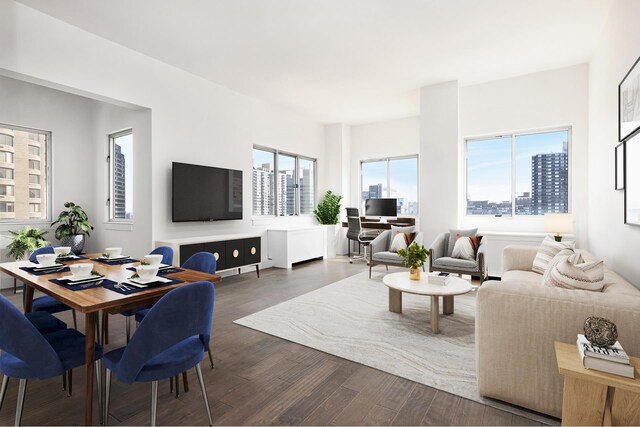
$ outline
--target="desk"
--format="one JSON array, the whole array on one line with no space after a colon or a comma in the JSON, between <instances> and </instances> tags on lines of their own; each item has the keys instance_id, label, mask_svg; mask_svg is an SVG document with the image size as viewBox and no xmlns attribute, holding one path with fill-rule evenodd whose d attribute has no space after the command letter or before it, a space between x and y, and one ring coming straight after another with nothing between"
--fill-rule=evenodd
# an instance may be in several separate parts
<instances>
[{"instance_id":1,"label":"desk","mask_svg":"<svg viewBox=\"0 0 640 427\"><path fill-rule=\"evenodd\" d=\"M151 304L169 291L184 284L197 281L220 282L221 276L184 269L184 271L166 275L168 277L184 281L183 283L151 289L127 295L122 294L100 287L77 291L70 290L56 284L49 282L49 280L71 274L67 272L42 275L34 275L19 269L32 264L28 261L0 263L0 270L26 284L25 295L25 312L30 312L32 307L34 288L55 298L81 313L85 313L85 368L86 372L85 399L85 425L92 425L94 366L94 358L97 316L101 310L114 311L122 311ZM67 262L65 264L93 262L93 268L108 279L119 282L127 279L134 273L126 268L140 264L136 263L117 265L108 265L90 260L101 254L87 254L87 259Z\"/></svg>"},{"instance_id":2,"label":"desk","mask_svg":"<svg viewBox=\"0 0 640 427\"><path fill-rule=\"evenodd\" d=\"M559 371L564 377L563 405L562 414L562 425L640 425L640 379L637 374L640 367L640 358L631 357L631 362L636 368L636 378L632 379L603 372L584 368L581 361L576 344L570 344L555 342L555 350Z\"/></svg>"},{"instance_id":3,"label":"desk","mask_svg":"<svg viewBox=\"0 0 640 427\"><path fill-rule=\"evenodd\" d=\"M386 222L375 220L368 220L367 218L361 217L361 228L365 229L390 230L392 225L398 227L415 226L415 218L404 218L401 220L390 220ZM342 222L342 227L348 228L348 222Z\"/></svg>"}]
</instances>

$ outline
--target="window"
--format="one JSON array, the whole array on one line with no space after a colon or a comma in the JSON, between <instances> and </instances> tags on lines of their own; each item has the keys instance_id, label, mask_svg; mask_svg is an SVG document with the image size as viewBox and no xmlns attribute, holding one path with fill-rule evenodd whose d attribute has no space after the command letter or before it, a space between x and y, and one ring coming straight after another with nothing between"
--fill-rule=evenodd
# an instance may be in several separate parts
<instances>
[{"instance_id":1,"label":"window","mask_svg":"<svg viewBox=\"0 0 640 427\"><path fill-rule=\"evenodd\" d=\"M34 170L40 170L40 161L36 160L28 160L28 168Z\"/></svg>"},{"instance_id":2,"label":"window","mask_svg":"<svg viewBox=\"0 0 640 427\"><path fill-rule=\"evenodd\" d=\"M133 220L133 134L131 129L109 135L109 167L110 183L108 204L109 206L109 221L125 221L129 222Z\"/></svg>"},{"instance_id":3,"label":"window","mask_svg":"<svg viewBox=\"0 0 640 427\"><path fill-rule=\"evenodd\" d=\"M5 168L1 168L0 166L0 178L5 179L14 179L14 171L13 169Z\"/></svg>"},{"instance_id":4,"label":"window","mask_svg":"<svg viewBox=\"0 0 640 427\"><path fill-rule=\"evenodd\" d=\"M14 186L10 185L0 185L0 195L3 196L13 196L14 194Z\"/></svg>"},{"instance_id":5,"label":"window","mask_svg":"<svg viewBox=\"0 0 640 427\"><path fill-rule=\"evenodd\" d=\"M32 213L39 213L40 211L40 204L38 203L30 203L29 206L29 212Z\"/></svg>"},{"instance_id":6,"label":"window","mask_svg":"<svg viewBox=\"0 0 640 427\"><path fill-rule=\"evenodd\" d=\"M40 189L29 189L29 198L40 198Z\"/></svg>"},{"instance_id":7,"label":"window","mask_svg":"<svg viewBox=\"0 0 640 427\"><path fill-rule=\"evenodd\" d=\"M40 147L31 145L29 145L28 150L29 155L38 156L40 156Z\"/></svg>"},{"instance_id":8,"label":"window","mask_svg":"<svg viewBox=\"0 0 640 427\"><path fill-rule=\"evenodd\" d=\"M253 147L253 216L275 215L284 216L311 214L315 207L315 178L316 160L296 155L259 147Z\"/></svg>"},{"instance_id":9,"label":"window","mask_svg":"<svg viewBox=\"0 0 640 427\"><path fill-rule=\"evenodd\" d=\"M466 144L466 215L517 216L533 216L548 213L569 213L569 151L570 129L506 135L479 139L467 139Z\"/></svg>"},{"instance_id":10,"label":"window","mask_svg":"<svg viewBox=\"0 0 640 427\"><path fill-rule=\"evenodd\" d=\"M10 213L14 212L14 203L12 202L1 202L0 200L0 212L6 213Z\"/></svg>"},{"instance_id":11,"label":"window","mask_svg":"<svg viewBox=\"0 0 640 427\"><path fill-rule=\"evenodd\" d=\"M397 198L398 215L418 215L418 156L404 157L390 158L362 161L361 166L361 207L363 213L366 199L385 198Z\"/></svg>"},{"instance_id":12,"label":"window","mask_svg":"<svg viewBox=\"0 0 640 427\"><path fill-rule=\"evenodd\" d=\"M0 162L11 163L13 163L13 153L4 151L0 151Z\"/></svg>"},{"instance_id":13,"label":"window","mask_svg":"<svg viewBox=\"0 0 640 427\"><path fill-rule=\"evenodd\" d=\"M29 174L29 183L32 184L40 184L40 175L33 174Z\"/></svg>"},{"instance_id":14,"label":"window","mask_svg":"<svg viewBox=\"0 0 640 427\"><path fill-rule=\"evenodd\" d=\"M6 134L0 132L0 145L11 146L13 146L13 136ZM0 131L2 130L4 129L0 129Z\"/></svg>"}]
</instances>

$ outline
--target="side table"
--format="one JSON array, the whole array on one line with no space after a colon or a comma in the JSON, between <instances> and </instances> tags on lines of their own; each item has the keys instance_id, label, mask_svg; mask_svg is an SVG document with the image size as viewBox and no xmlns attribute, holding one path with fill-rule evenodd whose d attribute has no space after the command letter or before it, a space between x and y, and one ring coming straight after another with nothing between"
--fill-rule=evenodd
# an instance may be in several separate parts
<instances>
[{"instance_id":1,"label":"side table","mask_svg":"<svg viewBox=\"0 0 640 427\"><path fill-rule=\"evenodd\" d=\"M581 361L576 344L571 344L555 342L556 357L559 371L564 377L562 425L640 425L640 358L631 357L631 362L636 368L635 380L599 371L584 368Z\"/></svg>"}]
</instances>

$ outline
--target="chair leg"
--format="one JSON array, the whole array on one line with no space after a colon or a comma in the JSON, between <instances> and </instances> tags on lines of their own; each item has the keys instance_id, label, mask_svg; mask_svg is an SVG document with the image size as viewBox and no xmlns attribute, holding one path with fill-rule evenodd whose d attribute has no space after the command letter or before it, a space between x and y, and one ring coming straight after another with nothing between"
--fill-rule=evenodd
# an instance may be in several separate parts
<instances>
[{"instance_id":1,"label":"chair leg","mask_svg":"<svg viewBox=\"0 0 640 427\"><path fill-rule=\"evenodd\" d=\"M73 319L74 329L77 329L77 324L76 311L74 310L72 310L72 315Z\"/></svg>"},{"instance_id":2,"label":"chair leg","mask_svg":"<svg viewBox=\"0 0 640 427\"><path fill-rule=\"evenodd\" d=\"M19 384L18 396L17 403L15 419L15 426L21 426L21 421L24 404L25 396L26 392L27 380L25 379L20 379Z\"/></svg>"},{"instance_id":3,"label":"chair leg","mask_svg":"<svg viewBox=\"0 0 640 427\"><path fill-rule=\"evenodd\" d=\"M177 374L174 378L175 386L175 398L177 399L179 396L179 378Z\"/></svg>"},{"instance_id":4,"label":"chair leg","mask_svg":"<svg viewBox=\"0 0 640 427\"><path fill-rule=\"evenodd\" d=\"M173 381L174 377L172 377L174 376L170 377L170 393L173 393Z\"/></svg>"},{"instance_id":5,"label":"chair leg","mask_svg":"<svg viewBox=\"0 0 640 427\"><path fill-rule=\"evenodd\" d=\"M13 293L16 294L17 292L17 281L14 277L14 289Z\"/></svg>"},{"instance_id":6,"label":"chair leg","mask_svg":"<svg viewBox=\"0 0 640 427\"><path fill-rule=\"evenodd\" d=\"M93 363L95 364L96 382L97 389L98 405L98 409L100 424L103 424L102 397L102 376L101 361L97 360Z\"/></svg>"},{"instance_id":7,"label":"chair leg","mask_svg":"<svg viewBox=\"0 0 640 427\"><path fill-rule=\"evenodd\" d=\"M72 396L72 370L71 368L68 372L67 370L68 380L68 396Z\"/></svg>"},{"instance_id":8,"label":"chair leg","mask_svg":"<svg viewBox=\"0 0 640 427\"><path fill-rule=\"evenodd\" d=\"M158 387L158 381L153 381L151 385L151 390L152 388L151 395L152 400L151 405L151 426L155 426L156 424L157 403Z\"/></svg>"},{"instance_id":9,"label":"chair leg","mask_svg":"<svg viewBox=\"0 0 640 427\"><path fill-rule=\"evenodd\" d=\"M185 370L182 374L182 375L184 390L185 393L189 391L189 386L188 382L187 373Z\"/></svg>"},{"instance_id":10,"label":"chair leg","mask_svg":"<svg viewBox=\"0 0 640 427\"><path fill-rule=\"evenodd\" d=\"M111 378L111 371L107 369L106 372L105 385L104 408L104 417L103 422L106 427L109 422L109 408L110 400Z\"/></svg>"},{"instance_id":11,"label":"chair leg","mask_svg":"<svg viewBox=\"0 0 640 427\"><path fill-rule=\"evenodd\" d=\"M62 381L63 385L62 388L64 392L67 388L67 378L66 371L65 371L62 376Z\"/></svg>"},{"instance_id":12,"label":"chair leg","mask_svg":"<svg viewBox=\"0 0 640 427\"><path fill-rule=\"evenodd\" d=\"M198 363L195 368L203 397L208 418L210 427L211 426L213 426L213 423L211 414L210 407L204 382L201 369L199 363Z\"/></svg>"},{"instance_id":13,"label":"chair leg","mask_svg":"<svg viewBox=\"0 0 640 427\"><path fill-rule=\"evenodd\" d=\"M128 344L130 340L131 330L131 316L127 316L125 317L126 331L126 343Z\"/></svg>"},{"instance_id":14,"label":"chair leg","mask_svg":"<svg viewBox=\"0 0 640 427\"><path fill-rule=\"evenodd\" d=\"M1 410L3 403L4 397L5 397L8 384L9 378L8 376L4 375L1 387L0 388L0 410Z\"/></svg>"},{"instance_id":15,"label":"chair leg","mask_svg":"<svg viewBox=\"0 0 640 427\"><path fill-rule=\"evenodd\" d=\"M385 265L386 269L387 272L389 270L388 265Z\"/></svg>"},{"instance_id":16,"label":"chair leg","mask_svg":"<svg viewBox=\"0 0 640 427\"><path fill-rule=\"evenodd\" d=\"M207 350L211 366L211 369L214 369L214 364L212 354L210 349Z\"/></svg>"}]
</instances>

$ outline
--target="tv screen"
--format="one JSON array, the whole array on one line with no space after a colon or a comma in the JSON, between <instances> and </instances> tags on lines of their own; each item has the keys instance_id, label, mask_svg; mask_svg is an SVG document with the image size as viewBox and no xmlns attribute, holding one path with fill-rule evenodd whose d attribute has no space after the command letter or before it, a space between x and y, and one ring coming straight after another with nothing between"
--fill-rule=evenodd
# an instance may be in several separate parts
<instances>
[{"instance_id":1,"label":"tv screen","mask_svg":"<svg viewBox=\"0 0 640 427\"><path fill-rule=\"evenodd\" d=\"M388 217L393 217L397 216L397 199L393 198L384 198L380 199L367 199L365 202L365 215L373 216Z\"/></svg>"},{"instance_id":2,"label":"tv screen","mask_svg":"<svg viewBox=\"0 0 640 427\"><path fill-rule=\"evenodd\" d=\"M243 206L242 177L242 171L174 162L172 166L172 222L231 220L237 220L242 219Z\"/></svg>"}]
</instances>

